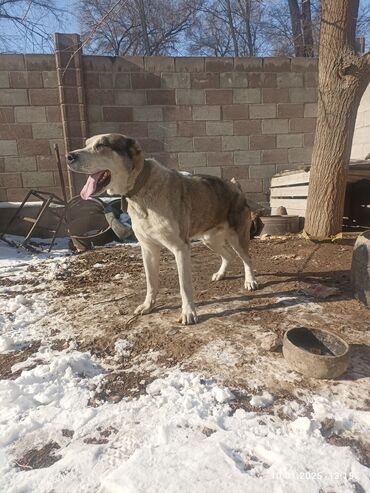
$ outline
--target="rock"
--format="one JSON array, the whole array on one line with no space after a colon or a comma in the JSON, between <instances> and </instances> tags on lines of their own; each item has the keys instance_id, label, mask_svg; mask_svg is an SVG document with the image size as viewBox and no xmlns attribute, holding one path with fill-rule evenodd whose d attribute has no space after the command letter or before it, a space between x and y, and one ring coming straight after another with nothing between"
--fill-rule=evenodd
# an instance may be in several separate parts
<instances>
[{"instance_id":1,"label":"rock","mask_svg":"<svg viewBox=\"0 0 370 493\"><path fill-rule=\"evenodd\" d=\"M356 298L367 306L370 306L370 230L358 236L353 251L351 273L351 280L354 292Z\"/></svg>"},{"instance_id":2,"label":"rock","mask_svg":"<svg viewBox=\"0 0 370 493\"><path fill-rule=\"evenodd\" d=\"M328 297L337 295L341 292L338 288L326 286L322 284L316 284L307 287L302 290L302 292L308 296L323 299L329 298Z\"/></svg>"},{"instance_id":3,"label":"rock","mask_svg":"<svg viewBox=\"0 0 370 493\"><path fill-rule=\"evenodd\" d=\"M282 341L280 337L277 334L273 333L269 333L264 336L261 342L261 348L266 351L273 352L277 351L280 347L282 345Z\"/></svg>"},{"instance_id":4,"label":"rock","mask_svg":"<svg viewBox=\"0 0 370 493\"><path fill-rule=\"evenodd\" d=\"M285 207L283 206L281 206L276 209L276 214L279 215L287 215L287 211Z\"/></svg>"}]
</instances>

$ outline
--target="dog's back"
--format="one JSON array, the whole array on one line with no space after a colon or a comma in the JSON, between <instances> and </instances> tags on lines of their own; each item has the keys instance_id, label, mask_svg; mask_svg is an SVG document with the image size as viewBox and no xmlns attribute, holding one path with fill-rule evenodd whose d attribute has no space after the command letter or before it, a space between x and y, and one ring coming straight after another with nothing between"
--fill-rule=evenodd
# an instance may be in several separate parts
<instances>
[{"instance_id":1,"label":"dog's back","mask_svg":"<svg viewBox=\"0 0 370 493\"><path fill-rule=\"evenodd\" d=\"M227 223L232 228L236 229L240 227L241 223L250 218L250 211L245 196L231 183L214 176L206 175L194 175L190 177L182 177L184 192L185 202L189 201L188 205L190 213L190 236L193 237L201 234L221 224Z\"/></svg>"}]
</instances>

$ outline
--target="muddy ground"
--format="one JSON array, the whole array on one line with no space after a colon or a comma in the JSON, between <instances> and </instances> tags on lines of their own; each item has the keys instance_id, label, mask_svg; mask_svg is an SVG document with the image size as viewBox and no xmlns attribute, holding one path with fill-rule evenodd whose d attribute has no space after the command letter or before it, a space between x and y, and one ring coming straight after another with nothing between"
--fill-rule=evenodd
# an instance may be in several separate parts
<instances>
[{"instance_id":1,"label":"muddy ground","mask_svg":"<svg viewBox=\"0 0 370 493\"><path fill-rule=\"evenodd\" d=\"M108 364L115 353L115 342L122 338L128 340L131 346L129 352L120 362L120 370L139 370L138 382L143 371L145 380L153 367L155 375L162 369L176 365L215 376L233 387L266 386L275 391L296 390L303 386L315 387L321 383L304 379L288 369L279 348L274 352L263 348L268 347L275 334L280 338L286 329L296 326L320 327L336 332L353 344L353 364L345 378L349 380L369 376L370 350L366 344L370 323L369 310L352 297L349 272L354 239L349 237L338 244L314 244L298 237L251 241L251 252L260 287L258 291L251 293L244 291L241 261L235 257L227 279L216 282L210 282L212 273L218 269L219 258L201 244L194 244L192 250L193 279L200 323L194 326L179 325L180 301L176 266L172 255L164 251L161 259L160 288L156 310L151 314L140 317L133 316L134 308L143 301L145 293L145 280L139 247L120 247L100 249L75 257L63 274L59 276L53 309L72 325L78 347L96 354ZM338 294L324 300L316 299L303 294L306 287L318 284L339 288ZM117 366L116 356L111 366Z\"/></svg>"},{"instance_id":2,"label":"muddy ground","mask_svg":"<svg viewBox=\"0 0 370 493\"><path fill-rule=\"evenodd\" d=\"M52 292L49 317L43 320L45 339L55 349L63 349L73 344L77 349L94 353L106 371L106 376L89 404L96 407L106 400L116 402L123 398L134 398L144 392L147 384L174 365L209 376L230 387L236 396L233 407L256 411L249 403L251 395L266 389L276 398L266 411L287 419L291 417L290 401L296 402L296 414L311 416L311 396L318 395L340 400L353 409L369 410L370 347L369 343L370 311L353 298L350 283L350 267L354 236L349 235L339 243L315 244L297 236L282 238L256 239L251 242L251 253L260 289L251 293L244 291L241 261L235 257L226 280L211 282L211 275L219 268L219 258L201 244L194 244L192 249L193 281L200 323L191 327L179 325L180 301L176 267L172 255L163 250L161 259L160 288L156 310L147 316L132 316L135 308L145 297L145 280L140 251L137 246L118 246L97 249L72 257L66 268L44 288ZM330 330L340 335L351 344L351 364L346 374L337 380L325 381L304 378L287 366L282 354L280 342L285 330L295 326L317 327ZM326 299L311 297L305 293L306 288L319 284L337 288L337 293ZM23 280L30 292L43 290L36 280L39 267L32 267L34 276ZM6 358L0 361L0 378L13 378L9 373L11 362ZM369 445L361 438L362 462L370 463ZM18 362L29 357L29 347L25 352L11 355ZM347 438L336 439L329 422L327 436L339 444Z\"/></svg>"}]
</instances>

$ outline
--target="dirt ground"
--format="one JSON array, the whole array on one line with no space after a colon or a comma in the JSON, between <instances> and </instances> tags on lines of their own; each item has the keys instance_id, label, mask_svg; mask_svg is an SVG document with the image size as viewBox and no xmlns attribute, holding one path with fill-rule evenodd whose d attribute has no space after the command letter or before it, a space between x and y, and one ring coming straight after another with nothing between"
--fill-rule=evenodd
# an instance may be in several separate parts
<instances>
[{"instance_id":1,"label":"dirt ground","mask_svg":"<svg viewBox=\"0 0 370 493\"><path fill-rule=\"evenodd\" d=\"M370 311L353 298L350 283L350 267L354 236L348 235L339 243L315 244L297 236L252 240L251 253L260 289L251 293L244 291L241 261L235 257L227 279L211 283L211 276L219 267L220 259L201 244L194 244L192 250L193 280L200 323L191 327L179 325L180 301L176 266L171 254L163 250L161 259L160 288L157 305L153 313L145 316L132 316L135 308L145 297L145 279L140 252L138 246L118 246L97 249L72 257L68 265L47 288L53 292L48 320L43 320L45 336L53 349L63 349L73 344L77 349L94 353L107 372L102 385L97 388L89 405L98 406L106 400L116 402L124 398L134 398L144 392L147 384L174 366L209 376L228 386L236 397L232 407L258 411L249 402L252 394L265 389L275 396L274 402L266 411L287 419L291 418L291 408L287 404L294 401L299 414L309 416L312 411L311 401L313 394L340 400L353 409L369 410L370 347L369 343ZM282 336L287 329L296 326L317 327L330 330L340 335L351 344L351 364L346 374L341 379L322 381L304 378L287 366L281 351ZM305 289L318 284L337 288L338 292L326 300L305 295ZM9 373L10 365L29 357L31 347L16 355L16 361L0 360L0 374L2 378L13 378ZM361 438L356 443L363 463L370 465L370 445ZM327 437L334 443L342 445L355 438L337 437L331 429L329 419ZM36 277L23 281L31 292L42 289L36 281L37 268L33 267ZM122 340L124 351L116 349Z\"/></svg>"},{"instance_id":2,"label":"dirt ground","mask_svg":"<svg viewBox=\"0 0 370 493\"><path fill-rule=\"evenodd\" d=\"M298 237L251 241L251 252L260 288L257 292L249 293L244 290L241 263L236 257L226 280L210 282L212 273L218 269L219 258L201 244L195 244L192 249L193 280L200 324L193 326L179 325L180 301L176 266L171 253L162 252L159 295L155 311L148 316L136 317L132 313L145 296L145 280L140 252L138 247L118 247L91 251L74 258L69 267L59 278L55 311L62 311L74 328L78 347L93 352L108 363L114 352L115 341L122 338L130 341L131 349L121 362L120 369L135 372L135 368L149 367L146 373L127 380L139 381L148 377L153 366L157 375L159 369L178 365L218 377L232 387L262 385L281 391L292 390L297 385L314 387L322 384L301 378L286 367L281 351L272 352L263 349L276 334L280 339L286 329L300 325L329 329L341 335L354 345L353 364L345 379L369 376L370 351L366 343L370 321L369 310L352 298L349 273L354 238L349 237L338 244L314 244ZM339 288L339 294L322 301L303 294L304 289L318 283Z\"/></svg>"}]
</instances>

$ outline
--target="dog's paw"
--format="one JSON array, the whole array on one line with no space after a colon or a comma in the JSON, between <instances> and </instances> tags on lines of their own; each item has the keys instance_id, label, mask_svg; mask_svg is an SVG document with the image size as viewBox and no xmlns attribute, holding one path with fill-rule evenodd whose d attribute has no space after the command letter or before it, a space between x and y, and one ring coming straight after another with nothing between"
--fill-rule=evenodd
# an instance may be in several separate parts
<instances>
[{"instance_id":1,"label":"dog's paw","mask_svg":"<svg viewBox=\"0 0 370 493\"><path fill-rule=\"evenodd\" d=\"M225 278L225 273L224 273L217 272L212 275L212 281L217 281L221 280Z\"/></svg>"},{"instance_id":2,"label":"dog's paw","mask_svg":"<svg viewBox=\"0 0 370 493\"><path fill-rule=\"evenodd\" d=\"M140 305L135 309L134 314L137 315L143 315L148 314L152 311L154 304L154 302L150 303L144 302L144 303Z\"/></svg>"},{"instance_id":3,"label":"dog's paw","mask_svg":"<svg viewBox=\"0 0 370 493\"><path fill-rule=\"evenodd\" d=\"M253 291L258 289L258 285L257 281L253 279L254 280L245 281L245 283L244 287L249 291Z\"/></svg>"},{"instance_id":4,"label":"dog's paw","mask_svg":"<svg viewBox=\"0 0 370 493\"><path fill-rule=\"evenodd\" d=\"M198 318L194 307L190 307L183 308L182 311L181 317L178 321L184 325L190 325L195 324L198 322Z\"/></svg>"}]
</instances>

